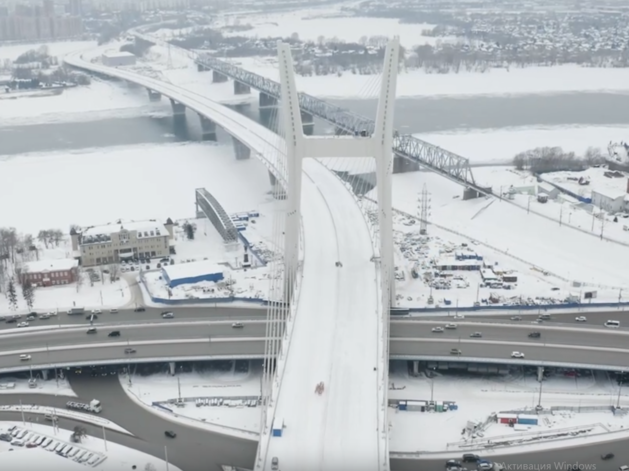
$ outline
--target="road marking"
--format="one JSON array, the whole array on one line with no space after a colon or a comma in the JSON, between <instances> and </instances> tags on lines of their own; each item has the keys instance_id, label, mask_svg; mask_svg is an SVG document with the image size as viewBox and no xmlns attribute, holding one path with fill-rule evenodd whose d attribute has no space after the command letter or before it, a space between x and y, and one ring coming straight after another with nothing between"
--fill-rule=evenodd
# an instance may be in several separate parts
<instances>
[{"instance_id":1,"label":"road marking","mask_svg":"<svg viewBox=\"0 0 629 471\"><path fill-rule=\"evenodd\" d=\"M0 356L5 356L26 354L43 353L54 351L61 351L90 349L120 347L130 347L173 344L214 343L241 342L263 342L267 339L263 337L243 337L241 338L215 338L173 339L155 340L128 342L117 342L93 344L71 345L55 346L47 348L41 348L0 352Z\"/></svg>"},{"instance_id":2,"label":"road marking","mask_svg":"<svg viewBox=\"0 0 629 471\"><path fill-rule=\"evenodd\" d=\"M612 347L603 347L587 346L564 344L549 344L526 342L500 341L484 340L476 340L449 338L442 337L438 339L432 338L392 338L391 341L395 342L399 341L404 342L446 343L467 344L479 344L492 345L511 346L540 347L556 349L581 350L609 352L624 353L629 353L629 349L616 348Z\"/></svg>"}]
</instances>

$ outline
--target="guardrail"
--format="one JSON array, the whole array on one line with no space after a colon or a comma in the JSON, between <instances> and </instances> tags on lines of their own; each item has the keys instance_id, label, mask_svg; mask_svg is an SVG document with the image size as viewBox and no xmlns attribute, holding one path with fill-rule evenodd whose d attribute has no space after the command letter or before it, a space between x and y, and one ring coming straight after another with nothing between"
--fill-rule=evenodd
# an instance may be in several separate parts
<instances>
[{"instance_id":1,"label":"guardrail","mask_svg":"<svg viewBox=\"0 0 629 471\"><path fill-rule=\"evenodd\" d=\"M411 313L448 312L456 313L457 312L498 311L502 310L509 311L533 311L538 310L543 311L565 309L589 309L608 308L629 307L629 302L605 302L601 303L567 303L535 305L489 305L457 307L455 306L433 307L410 307L408 308Z\"/></svg>"}]
</instances>

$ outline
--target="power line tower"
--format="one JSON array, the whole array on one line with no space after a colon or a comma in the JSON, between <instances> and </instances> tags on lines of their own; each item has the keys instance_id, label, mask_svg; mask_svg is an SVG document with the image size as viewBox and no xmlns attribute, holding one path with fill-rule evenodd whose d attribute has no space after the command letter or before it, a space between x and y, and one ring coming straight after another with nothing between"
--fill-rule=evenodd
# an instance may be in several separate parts
<instances>
[{"instance_id":1,"label":"power line tower","mask_svg":"<svg viewBox=\"0 0 629 471\"><path fill-rule=\"evenodd\" d=\"M430 217L430 206L431 200L427 188L426 184L424 184L420 195L418 198L418 205L420 224L420 234L423 235L427 234L428 220L429 215Z\"/></svg>"}]
</instances>

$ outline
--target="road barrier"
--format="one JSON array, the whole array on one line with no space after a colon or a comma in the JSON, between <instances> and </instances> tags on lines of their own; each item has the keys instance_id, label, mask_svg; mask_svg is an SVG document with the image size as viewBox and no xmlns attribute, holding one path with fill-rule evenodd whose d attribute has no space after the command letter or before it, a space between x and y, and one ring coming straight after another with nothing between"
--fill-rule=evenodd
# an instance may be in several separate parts
<instances>
[{"instance_id":1,"label":"road barrier","mask_svg":"<svg viewBox=\"0 0 629 471\"><path fill-rule=\"evenodd\" d=\"M408 308L411 313L449 313L466 312L489 311L541 311L565 309L572 309L576 310L583 309L616 308L625 307L629 307L629 302L604 302L602 303L565 303L555 304L533 305L489 305L458 307L453 306L441 307L410 307Z\"/></svg>"}]
</instances>

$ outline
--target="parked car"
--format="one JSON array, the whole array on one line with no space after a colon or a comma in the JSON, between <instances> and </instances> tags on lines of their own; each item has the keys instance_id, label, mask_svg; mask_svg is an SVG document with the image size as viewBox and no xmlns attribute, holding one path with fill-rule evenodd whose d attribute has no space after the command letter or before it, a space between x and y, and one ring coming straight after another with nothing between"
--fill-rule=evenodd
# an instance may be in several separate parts
<instances>
[{"instance_id":1,"label":"parked car","mask_svg":"<svg viewBox=\"0 0 629 471\"><path fill-rule=\"evenodd\" d=\"M480 338L482 337L482 333L480 332L475 332L469 335L471 336L469 337L474 338Z\"/></svg>"},{"instance_id":2,"label":"parked car","mask_svg":"<svg viewBox=\"0 0 629 471\"><path fill-rule=\"evenodd\" d=\"M513 358L524 359L525 357L524 353L516 351L514 351L513 353L512 351L511 358Z\"/></svg>"},{"instance_id":3,"label":"parked car","mask_svg":"<svg viewBox=\"0 0 629 471\"><path fill-rule=\"evenodd\" d=\"M579 316L575 318L575 321L578 322L587 322L587 318L584 316Z\"/></svg>"},{"instance_id":4,"label":"parked car","mask_svg":"<svg viewBox=\"0 0 629 471\"><path fill-rule=\"evenodd\" d=\"M164 432L165 436L169 438L175 438L177 436L175 432L173 431L168 430Z\"/></svg>"},{"instance_id":5,"label":"parked car","mask_svg":"<svg viewBox=\"0 0 629 471\"><path fill-rule=\"evenodd\" d=\"M435 327L430 330L434 333L442 333L444 332L444 328L442 327Z\"/></svg>"}]
</instances>

